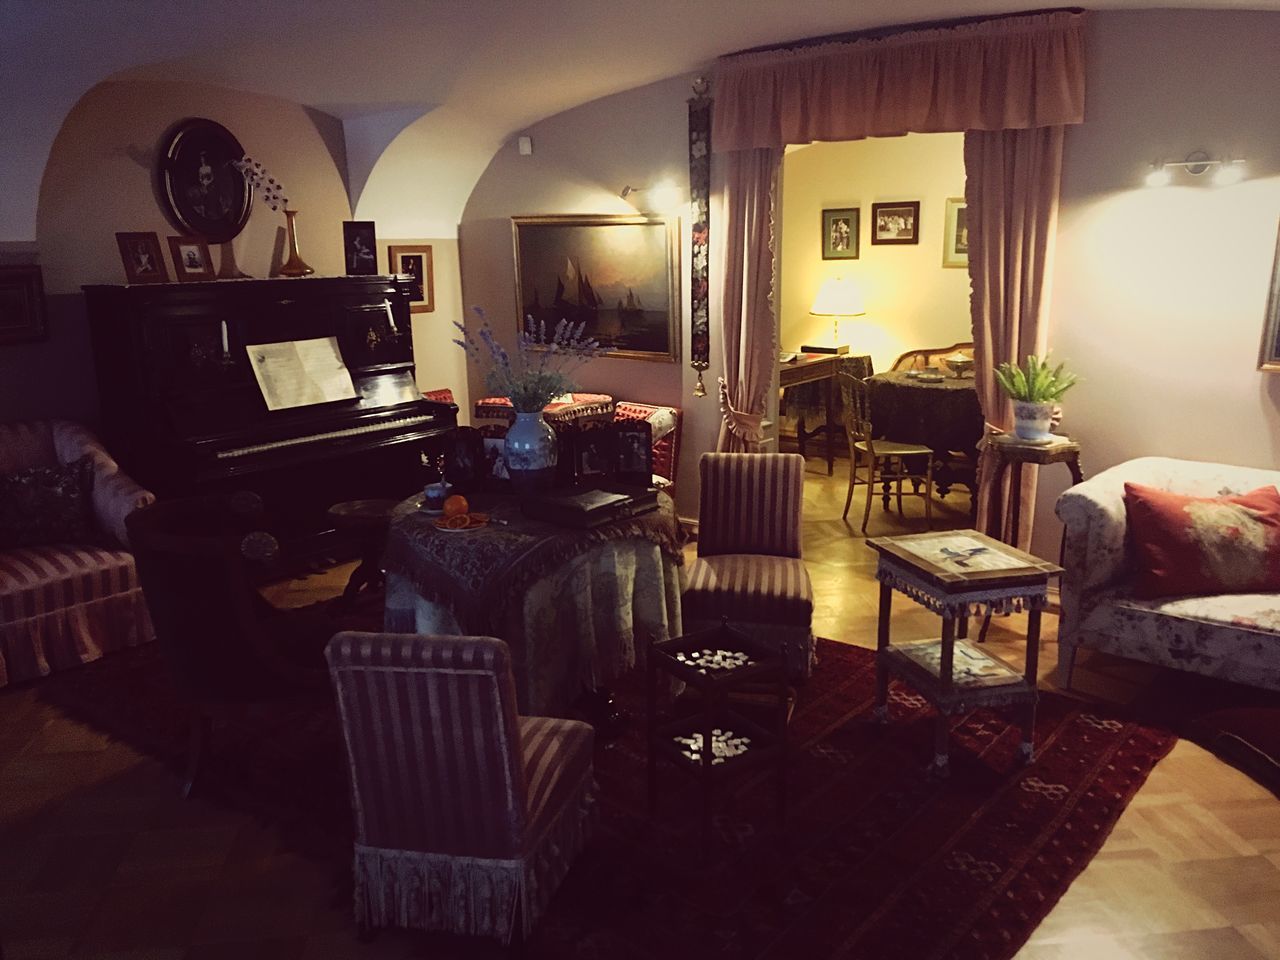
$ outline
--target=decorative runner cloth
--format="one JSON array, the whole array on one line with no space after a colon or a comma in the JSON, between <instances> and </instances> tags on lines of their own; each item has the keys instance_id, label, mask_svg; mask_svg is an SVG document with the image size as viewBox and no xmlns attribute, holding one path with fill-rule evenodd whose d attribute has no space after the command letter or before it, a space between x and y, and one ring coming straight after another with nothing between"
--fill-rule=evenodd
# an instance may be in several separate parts
<instances>
[{"instance_id":1,"label":"decorative runner cloth","mask_svg":"<svg viewBox=\"0 0 1280 960\"><path fill-rule=\"evenodd\" d=\"M510 608L532 584L599 544L635 538L654 544L677 566L683 563L673 501L667 494L658 494L658 510L587 530L563 527L524 516L515 497L495 500L489 512L492 521L486 527L465 531L441 531L434 526L435 518L414 510L392 521L385 557L387 573L408 579L423 598L444 605L467 634L499 636Z\"/></svg>"}]
</instances>

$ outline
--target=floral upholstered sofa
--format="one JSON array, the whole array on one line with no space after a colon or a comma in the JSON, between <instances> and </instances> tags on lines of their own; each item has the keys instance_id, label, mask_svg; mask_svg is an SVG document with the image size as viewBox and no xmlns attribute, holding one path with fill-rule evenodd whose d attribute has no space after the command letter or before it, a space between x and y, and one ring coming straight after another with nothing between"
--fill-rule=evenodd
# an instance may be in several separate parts
<instances>
[{"instance_id":1,"label":"floral upholstered sofa","mask_svg":"<svg viewBox=\"0 0 1280 960\"><path fill-rule=\"evenodd\" d=\"M69 540L0 546L0 686L48 675L53 671L95 660L106 652L153 639L150 617L127 542L124 518L135 509L155 501L153 495L124 474L95 436L81 425L64 419L0 423L0 475L15 479L82 463L87 487L87 520L82 536Z\"/></svg>"},{"instance_id":2,"label":"floral upholstered sofa","mask_svg":"<svg viewBox=\"0 0 1280 960\"><path fill-rule=\"evenodd\" d=\"M1065 525L1064 568L1061 585L1062 620L1059 632L1059 666L1068 686L1079 646L1255 686L1280 690L1280 593L1238 593L1139 600L1132 595L1130 579L1134 568L1132 550L1126 536L1125 482L1130 482L1190 496L1213 497L1239 494L1264 486L1280 485L1280 472L1168 458L1146 457L1119 464L1066 491L1057 501L1056 513Z\"/></svg>"}]
</instances>

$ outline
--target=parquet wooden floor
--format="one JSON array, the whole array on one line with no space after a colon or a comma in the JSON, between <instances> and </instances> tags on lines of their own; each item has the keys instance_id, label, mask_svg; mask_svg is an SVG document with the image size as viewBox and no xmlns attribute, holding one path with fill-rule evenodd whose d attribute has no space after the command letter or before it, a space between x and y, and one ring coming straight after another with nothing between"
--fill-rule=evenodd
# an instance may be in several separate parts
<instances>
[{"instance_id":1,"label":"parquet wooden floor","mask_svg":"<svg viewBox=\"0 0 1280 960\"><path fill-rule=\"evenodd\" d=\"M62 716L26 687L0 691L0 934L5 960L75 957L85 960L298 960L416 956L415 940L393 933L367 945L355 942L346 903L333 902L331 878L316 864L281 850L277 835L250 818L200 800L180 801L175 780L154 762ZM1191 743L1181 742L1142 788L1104 847L1019 954L1019 960L1163 960L1280 957L1280 800ZM842 641L873 647L876 614L873 558L856 529L842 522L844 478L827 478L815 457L806 486L805 549L819 601L815 632ZM1155 669L1100 656L1081 661L1078 692L1124 703L1152 680ZM350 566L273 588L272 600L295 606L335 595ZM988 643L1015 662L1021 657L1021 617L996 620ZM899 599L894 608L894 632L933 633L937 619ZM873 507L871 534L922 529L919 502L908 504L906 521ZM934 510L941 525L967 527L967 497L953 495ZM1055 617L1049 616L1042 671L1046 686L1053 686Z\"/></svg>"}]
</instances>

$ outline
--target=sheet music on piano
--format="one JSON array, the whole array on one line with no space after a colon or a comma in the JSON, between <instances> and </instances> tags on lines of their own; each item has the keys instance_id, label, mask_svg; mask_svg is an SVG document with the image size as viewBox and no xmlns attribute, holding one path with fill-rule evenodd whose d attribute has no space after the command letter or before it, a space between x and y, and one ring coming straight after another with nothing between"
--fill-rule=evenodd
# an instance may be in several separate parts
<instances>
[{"instance_id":1,"label":"sheet music on piano","mask_svg":"<svg viewBox=\"0 0 1280 960\"><path fill-rule=\"evenodd\" d=\"M355 398L357 394L349 371L341 355L336 336L315 339L244 345L268 410L279 410Z\"/></svg>"}]
</instances>

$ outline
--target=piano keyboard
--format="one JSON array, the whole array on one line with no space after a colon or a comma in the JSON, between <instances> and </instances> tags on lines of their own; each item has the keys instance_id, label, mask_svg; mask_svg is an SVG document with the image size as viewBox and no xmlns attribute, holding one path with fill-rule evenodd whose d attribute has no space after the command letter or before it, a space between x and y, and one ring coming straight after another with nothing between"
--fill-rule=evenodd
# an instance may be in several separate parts
<instances>
[{"instance_id":1,"label":"piano keyboard","mask_svg":"<svg viewBox=\"0 0 1280 960\"><path fill-rule=\"evenodd\" d=\"M328 440L341 439L415 426L421 424L434 422L437 417L433 414L424 414L382 421L377 423L293 437L218 451L216 455L216 459L228 459Z\"/></svg>"}]
</instances>

